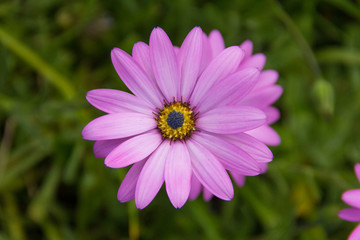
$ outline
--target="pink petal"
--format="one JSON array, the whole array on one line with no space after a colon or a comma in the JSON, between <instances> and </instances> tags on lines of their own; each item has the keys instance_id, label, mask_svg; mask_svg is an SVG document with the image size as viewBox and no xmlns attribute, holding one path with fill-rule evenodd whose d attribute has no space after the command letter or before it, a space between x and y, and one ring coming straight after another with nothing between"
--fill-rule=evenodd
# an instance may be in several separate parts
<instances>
[{"instance_id":1,"label":"pink petal","mask_svg":"<svg viewBox=\"0 0 360 240\"><path fill-rule=\"evenodd\" d=\"M162 141L162 136L156 128L150 131L131 138L121 144L117 147L106 157L105 161L105 165L112 168L120 168L125 167L134 163L142 160L148 156L159 146Z\"/></svg>"},{"instance_id":2,"label":"pink petal","mask_svg":"<svg viewBox=\"0 0 360 240\"><path fill-rule=\"evenodd\" d=\"M355 164L355 165L354 169L355 167L355 172L357 177L360 183L360 163Z\"/></svg>"},{"instance_id":3,"label":"pink petal","mask_svg":"<svg viewBox=\"0 0 360 240\"><path fill-rule=\"evenodd\" d=\"M164 172L166 159L168 155L170 148L170 142L165 140L158 148L149 158L146 162L139 176L136 187L135 196L135 203L138 209L142 209L146 207L153 199L156 195L160 189L164 181Z\"/></svg>"},{"instance_id":4,"label":"pink petal","mask_svg":"<svg viewBox=\"0 0 360 240\"><path fill-rule=\"evenodd\" d=\"M205 188L203 190L203 197L204 201L208 202L209 201L212 199L213 195L210 191Z\"/></svg>"},{"instance_id":5,"label":"pink petal","mask_svg":"<svg viewBox=\"0 0 360 240\"><path fill-rule=\"evenodd\" d=\"M158 27L153 30L151 34L149 43L150 49L150 57L152 64L154 75L156 79L158 85L163 94L167 100L169 102L173 101L174 96L178 100L180 100L180 76L179 67L173 45L167 35L162 29Z\"/></svg>"},{"instance_id":6,"label":"pink petal","mask_svg":"<svg viewBox=\"0 0 360 240\"><path fill-rule=\"evenodd\" d=\"M360 238L360 223L352 232L348 239L349 240L359 240Z\"/></svg>"},{"instance_id":7,"label":"pink petal","mask_svg":"<svg viewBox=\"0 0 360 240\"><path fill-rule=\"evenodd\" d=\"M166 160L164 178L165 178L166 190L168 194L169 198L171 202L175 208L180 208L184 205L187 200L189 196L191 185L191 177L192 171L190 157L188 150L184 142L174 142L171 146L168 156Z\"/></svg>"},{"instance_id":8,"label":"pink petal","mask_svg":"<svg viewBox=\"0 0 360 240\"><path fill-rule=\"evenodd\" d=\"M130 111L128 110L139 112L145 114L152 115L152 107L145 101L138 97L128 93L122 91L110 89L96 89L88 92L86 98L93 106L107 113L115 113L119 112Z\"/></svg>"},{"instance_id":9,"label":"pink petal","mask_svg":"<svg viewBox=\"0 0 360 240\"><path fill-rule=\"evenodd\" d=\"M213 109L205 113L200 115L197 121L197 127L200 129L215 133L224 134L229 134L242 132L250 130L258 127L265 123L266 115L260 110L256 108L244 106L226 106Z\"/></svg>"},{"instance_id":10,"label":"pink petal","mask_svg":"<svg viewBox=\"0 0 360 240\"><path fill-rule=\"evenodd\" d=\"M227 135L223 137L240 148L245 151L257 161L260 162L268 162L272 161L273 157L273 155L271 151L265 144L253 137L247 134L243 133L237 133L239 134Z\"/></svg>"},{"instance_id":11,"label":"pink petal","mask_svg":"<svg viewBox=\"0 0 360 240\"><path fill-rule=\"evenodd\" d=\"M202 185L206 188L213 194L219 198L225 200L229 200L233 197L234 193L233 187L230 179L227 173L224 168L219 162L213 154L200 144L191 139L186 142L189 150L192 164L193 172Z\"/></svg>"},{"instance_id":12,"label":"pink petal","mask_svg":"<svg viewBox=\"0 0 360 240\"><path fill-rule=\"evenodd\" d=\"M117 48L114 48L111 53L111 58L116 71L122 80L131 91L137 96L152 104L156 107L162 107L162 97L158 90L150 78L139 64L132 59L132 57L122 50Z\"/></svg>"},{"instance_id":13,"label":"pink petal","mask_svg":"<svg viewBox=\"0 0 360 240\"><path fill-rule=\"evenodd\" d=\"M253 43L249 40L247 40L243 42L240 46L241 49L242 47L243 51L244 49L245 55L244 59L248 59L252 54L253 48Z\"/></svg>"},{"instance_id":14,"label":"pink petal","mask_svg":"<svg viewBox=\"0 0 360 240\"><path fill-rule=\"evenodd\" d=\"M122 143L128 139L129 138L123 138L119 139L105 140L100 140L96 141L93 147L93 151L96 158L104 158L114 149Z\"/></svg>"},{"instance_id":15,"label":"pink petal","mask_svg":"<svg viewBox=\"0 0 360 240\"><path fill-rule=\"evenodd\" d=\"M179 61L181 68L181 94L183 101L187 102L196 83L198 76L199 76L200 66L202 59L202 52L203 48L202 43L203 43L202 38L203 33L200 27L195 27L187 36L184 41L181 47L179 54Z\"/></svg>"},{"instance_id":16,"label":"pink petal","mask_svg":"<svg viewBox=\"0 0 360 240\"><path fill-rule=\"evenodd\" d=\"M261 173L265 173L266 172L268 168L268 164L265 162L259 162L260 168Z\"/></svg>"},{"instance_id":17,"label":"pink petal","mask_svg":"<svg viewBox=\"0 0 360 240\"><path fill-rule=\"evenodd\" d=\"M199 103L202 98L214 83L224 78L235 71L240 63L244 56L244 52L239 47L233 46L224 50L211 61L198 80L190 99L190 101L195 107Z\"/></svg>"},{"instance_id":18,"label":"pink petal","mask_svg":"<svg viewBox=\"0 0 360 240\"><path fill-rule=\"evenodd\" d=\"M117 197L120 202L126 202L131 200L134 199L135 195L135 190L137 181L141 171L147 159L143 159L145 160L136 163L132 166L126 175L121 184L117 194Z\"/></svg>"},{"instance_id":19,"label":"pink petal","mask_svg":"<svg viewBox=\"0 0 360 240\"><path fill-rule=\"evenodd\" d=\"M214 30L210 32L209 37L209 41L212 52L213 59L215 57L221 52L225 49L225 45L224 40L221 34L218 30Z\"/></svg>"},{"instance_id":20,"label":"pink petal","mask_svg":"<svg viewBox=\"0 0 360 240\"><path fill-rule=\"evenodd\" d=\"M275 84L279 76L277 72L274 70L264 70L266 71L262 71L260 75L259 80L256 86L255 85L255 89L257 89L268 86Z\"/></svg>"},{"instance_id":21,"label":"pink petal","mask_svg":"<svg viewBox=\"0 0 360 240\"><path fill-rule=\"evenodd\" d=\"M191 201L196 199L200 193L202 188L201 184L194 174L192 174L191 181L191 187L189 196L189 200Z\"/></svg>"},{"instance_id":22,"label":"pink petal","mask_svg":"<svg viewBox=\"0 0 360 240\"><path fill-rule=\"evenodd\" d=\"M360 208L360 189L356 189L354 190L349 190L343 193L342 198L343 201L351 206L358 208Z\"/></svg>"},{"instance_id":23,"label":"pink petal","mask_svg":"<svg viewBox=\"0 0 360 240\"><path fill-rule=\"evenodd\" d=\"M268 107L264 109L263 110L267 117L267 124L269 124L269 125L279 120L280 116L280 111L276 108L271 106L269 107Z\"/></svg>"},{"instance_id":24,"label":"pink petal","mask_svg":"<svg viewBox=\"0 0 360 240\"><path fill-rule=\"evenodd\" d=\"M227 105L230 103L236 102L248 93L249 93L256 83L260 72L255 68L249 68L232 74L221 81L218 82L213 85L197 105L198 111L203 113L210 109L214 106L218 107Z\"/></svg>"},{"instance_id":25,"label":"pink petal","mask_svg":"<svg viewBox=\"0 0 360 240\"><path fill-rule=\"evenodd\" d=\"M138 42L134 45L132 53L134 59L145 71L151 79L155 88L156 88L159 96L161 96L161 99L164 99L164 97L160 90L158 86L154 75L150 58L150 49L148 45L146 43L142 42Z\"/></svg>"},{"instance_id":26,"label":"pink petal","mask_svg":"<svg viewBox=\"0 0 360 240\"><path fill-rule=\"evenodd\" d=\"M257 175L260 173L260 168L257 162L247 153L235 145L221 137L221 135L217 136L203 132L192 135L192 139L202 144L208 148L212 154L214 154L225 167L231 171L250 176Z\"/></svg>"},{"instance_id":27,"label":"pink petal","mask_svg":"<svg viewBox=\"0 0 360 240\"><path fill-rule=\"evenodd\" d=\"M237 173L231 172L232 177L236 184L240 187L241 187L245 184L245 180L246 180L245 176Z\"/></svg>"},{"instance_id":28,"label":"pink petal","mask_svg":"<svg viewBox=\"0 0 360 240\"><path fill-rule=\"evenodd\" d=\"M127 112L121 113L108 114L95 119L86 125L82 131L82 135L84 139L89 140L107 140L127 137L142 133L149 130L156 128L157 124L156 120L152 116L146 115L140 113L132 112Z\"/></svg>"},{"instance_id":29,"label":"pink petal","mask_svg":"<svg viewBox=\"0 0 360 240\"><path fill-rule=\"evenodd\" d=\"M241 100L239 104L247 106L252 106L260 108L264 108L274 103L281 95L283 91L282 87L277 85L273 85L268 87L263 88L253 91L246 96L243 100Z\"/></svg>"},{"instance_id":30,"label":"pink petal","mask_svg":"<svg viewBox=\"0 0 360 240\"><path fill-rule=\"evenodd\" d=\"M344 209L339 212L338 215L341 218L347 221L355 222L359 222L360 220L360 209L352 208L347 208L349 209Z\"/></svg>"},{"instance_id":31,"label":"pink petal","mask_svg":"<svg viewBox=\"0 0 360 240\"><path fill-rule=\"evenodd\" d=\"M208 38L206 34L204 32L202 35L203 42L202 45L203 46L202 53L202 59L200 67L200 74L207 68L212 59L212 54L210 44L208 40Z\"/></svg>"},{"instance_id":32,"label":"pink petal","mask_svg":"<svg viewBox=\"0 0 360 240\"><path fill-rule=\"evenodd\" d=\"M255 67L259 69L260 70L262 70L265 64L266 60L266 56L264 54L260 53L254 55L249 57L249 58L245 60L240 64L239 69L249 68L250 67Z\"/></svg>"},{"instance_id":33,"label":"pink petal","mask_svg":"<svg viewBox=\"0 0 360 240\"><path fill-rule=\"evenodd\" d=\"M132 51L132 56L134 60L138 63L153 81L155 84L155 79L151 64L150 57L150 52L149 47L146 43L142 42L138 42L134 44Z\"/></svg>"},{"instance_id":34,"label":"pink petal","mask_svg":"<svg viewBox=\"0 0 360 240\"><path fill-rule=\"evenodd\" d=\"M255 138L268 145L272 146L276 146L280 144L281 142L280 136L277 133L277 132L268 125L265 124L257 128L246 132L249 135Z\"/></svg>"}]
</instances>

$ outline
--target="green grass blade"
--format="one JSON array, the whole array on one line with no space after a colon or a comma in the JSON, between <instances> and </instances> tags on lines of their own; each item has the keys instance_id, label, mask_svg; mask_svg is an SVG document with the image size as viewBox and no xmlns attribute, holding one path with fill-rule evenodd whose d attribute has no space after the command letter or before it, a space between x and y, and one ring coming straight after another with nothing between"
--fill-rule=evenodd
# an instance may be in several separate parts
<instances>
[{"instance_id":1,"label":"green grass blade","mask_svg":"<svg viewBox=\"0 0 360 240\"><path fill-rule=\"evenodd\" d=\"M74 87L69 83L71 82L58 72L51 66L47 63L38 55L33 51L18 40L5 31L1 26L0 29L0 42L10 49L21 58L25 61L37 71L41 74L52 84L59 90L66 99L71 99L75 94Z\"/></svg>"}]
</instances>

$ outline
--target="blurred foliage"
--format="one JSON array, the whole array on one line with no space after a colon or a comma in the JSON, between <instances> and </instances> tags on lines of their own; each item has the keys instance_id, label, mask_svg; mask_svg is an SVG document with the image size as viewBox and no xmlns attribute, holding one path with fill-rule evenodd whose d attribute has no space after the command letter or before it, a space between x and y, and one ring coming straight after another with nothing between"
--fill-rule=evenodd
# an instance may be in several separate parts
<instances>
[{"instance_id":1,"label":"blurred foliage","mask_svg":"<svg viewBox=\"0 0 360 240\"><path fill-rule=\"evenodd\" d=\"M359 187L353 172L353 164L360 161L360 61L360 0L275 1L271 0L249 1L231 1L175 0L171 1L129 0L114 1L2 0L0 4L0 240L51 239L239 239L278 240L299 239L304 240L345 239L355 225L337 218L337 211L345 207L340 198L344 190ZM266 68L279 70L280 76L279 83L284 87L284 94L275 105L281 109L282 117L275 127L282 137L282 145L272 148L275 157L266 174L248 179L244 187L235 189L235 198L229 202L214 199L204 203L201 198L187 204L180 210L173 209L163 189L145 210L138 211L132 202L123 205L116 200L116 191L127 170L105 168L102 160L94 158L91 143L81 139L80 131L87 122L102 114L87 103L84 96L89 89L102 88L126 89L112 67L109 53L114 46L129 52L136 41L147 41L154 26L163 27L175 44L179 45L192 27L201 26L205 32L218 28L223 34L227 45L236 45L247 39L254 41L255 52L264 52L267 56Z\"/></svg>"}]
</instances>

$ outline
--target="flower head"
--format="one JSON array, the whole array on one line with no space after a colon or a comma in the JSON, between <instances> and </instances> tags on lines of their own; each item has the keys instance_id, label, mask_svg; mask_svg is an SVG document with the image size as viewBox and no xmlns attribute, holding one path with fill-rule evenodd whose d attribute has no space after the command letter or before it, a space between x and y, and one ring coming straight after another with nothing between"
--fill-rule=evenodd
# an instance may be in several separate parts
<instances>
[{"instance_id":1,"label":"flower head","mask_svg":"<svg viewBox=\"0 0 360 240\"><path fill-rule=\"evenodd\" d=\"M353 207L353 208L344 209L339 212L339 217L345 220L355 222L360 222L360 189L355 189L353 190L349 190L343 193L342 198L343 201ZM356 240L360 239L360 223L353 231L349 237L348 240ZM360 165L359 163L355 165L355 172L357 177L360 183Z\"/></svg>"},{"instance_id":2,"label":"flower head","mask_svg":"<svg viewBox=\"0 0 360 240\"><path fill-rule=\"evenodd\" d=\"M112 168L120 168L132 165L122 182L118 192L119 201L124 202L134 199L137 207L141 209L145 207L152 201L164 182L171 203L177 208L182 207L197 187L202 186L211 194L225 200L233 199L234 191L227 170L240 176L252 176L260 174L263 170L263 164L272 160L272 153L263 142L247 133L269 123L264 108L241 101L248 95L257 84L262 73L257 66L241 66L247 56L246 51L236 45L226 48L213 45L199 27L195 27L187 36L180 48L174 47L165 32L160 28L155 28L151 33L149 45L140 41L134 45L132 56L118 48L112 49L111 58L115 69L122 80L134 95L120 91L108 89L98 89L89 91L86 97L91 104L107 114L90 122L82 131L83 138L96 141L94 145L95 157L105 157L105 165Z\"/></svg>"}]
</instances>

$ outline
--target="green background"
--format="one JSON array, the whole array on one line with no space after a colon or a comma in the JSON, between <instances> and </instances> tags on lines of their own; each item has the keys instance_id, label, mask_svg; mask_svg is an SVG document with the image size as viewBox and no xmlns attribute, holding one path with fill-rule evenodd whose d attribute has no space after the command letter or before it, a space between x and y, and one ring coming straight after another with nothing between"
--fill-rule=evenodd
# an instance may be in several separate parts
<instances>
[{"instance_id":1,"label":"green background","mask_svg":"<svg viewBox=\"0 0 360 240\"><path fill-rule=\"evenodd\" d=\"M295 239L305 240L345 239L356 225L339 219L336 212L347 206L341 201L341 192L353 188L360 188L352 168L360 158L360 1L340 0L278 1L203 1L199 0L147 1L124 0L120 1L2 0L0 6L0 240L47 239L254 239L262 240ZM92 119L103 114L85 101L86 91L98 88L126 89L111 64L110 51L115 46L129 52L136 41L148 41L151 30L157 26L163 27L175 45L179 45L193 26L200 26L207 34L213 29L221 30L227 46L236 45L247 39L253 40L255 52L264 52L267 57L266 69L275 69L281 74L278 82L284 89L284 94L275 105L281 110L282 118L274 126L282 139L282 145L271 148L275 156L266 174L248 178L244 187L235 189L235 198L229 202L214 199L205 203L201 197L178 210L173 208L163 188L146 210L138 211L133 203L118 203L116 196L118 187L127 170L106 168L102 159L95 159L92 152L92 143L81 138L81 129Z\"/></svg>"}]
</instances>

